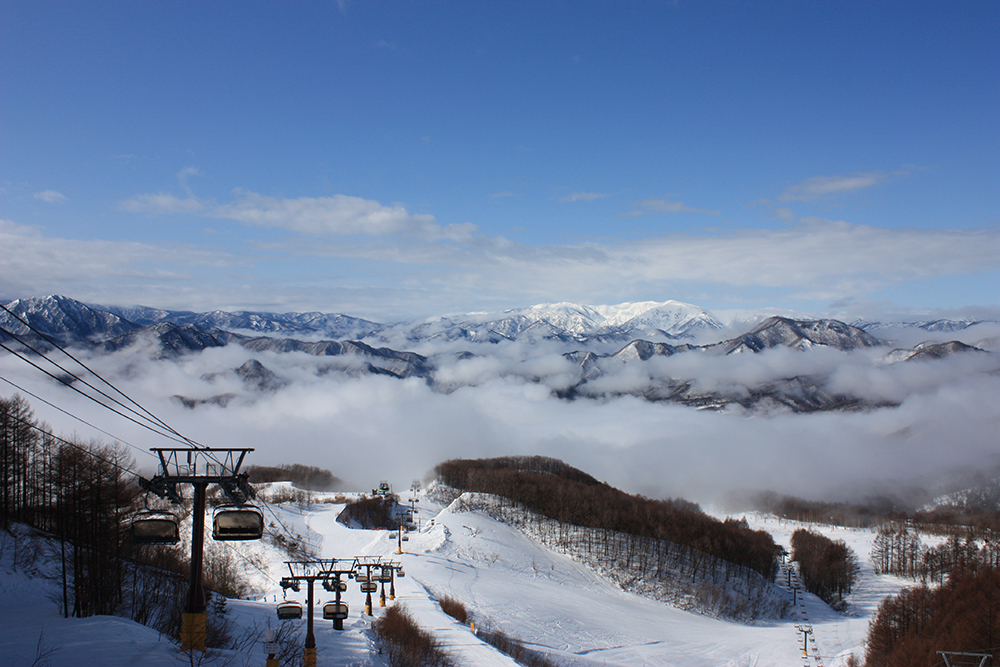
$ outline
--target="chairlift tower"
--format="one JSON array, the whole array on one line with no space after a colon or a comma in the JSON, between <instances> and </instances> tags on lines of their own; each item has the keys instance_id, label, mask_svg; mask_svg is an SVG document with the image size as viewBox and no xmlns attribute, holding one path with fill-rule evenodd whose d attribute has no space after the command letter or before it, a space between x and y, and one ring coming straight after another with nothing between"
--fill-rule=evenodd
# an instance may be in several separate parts
<instances>
[{"instance_id":1,"label":"chairlift tower","mask_svg":"<svg viewBox=\"0 0 1000 667\"><path fill-rule=\"evenodd\" d=\"M983 667L992 656L992 654L946 651L937 651L938 654L942 656L947 667L957 667L960 663L955 660L963 660L964 664L973 667Z\"/></svg>"},{"instance_id":2,"label":"chairlift tower","mask_svg":"<svg viewBox=\"0 0 1000 667\"><path fill-rule=\"evenodd\" d=\"M280 584L283 589L291 588L299 591L299 582L303 581L307 582L307 631L304 648L303 659L304 667L316 667L316 645L314 631L314 584L317 579L327 579L326 563L321 560L312 560L310 561L286 561L290 575L281 579Z\"/></svg>"},{"instance_id":3,"label":"chairlift tower","mask_svg":"<svg viewBox=\"0 0 1000 667\"><path fill-rule=\"evenodd\" d=\"M381 565L382 561L381 556L359 556L354 559L355 580L359 582L361 591L366 593L365 614L370 616L373 615L372 606L372 593L378 590L379 578L373 577L372 570L376 568L381 569ZM364 574L360 571L364 567Z\"/></svg>"},{"instance_id":4,"label":"chairlift tower","mask_svg":"<svg viewBox=\"0 0 1000 667\"><path fill-rule=\"evenodd\" d=\"M203 562L205 515L207 500L207 489L210 484L217 484L234 504L241 505L254 498L256 494L248 481L248 474L239 472L246 454L254 450L250 448L231 449L227 448L152 448L160 460L159 473L150 480L140 478L139 485L144 489L179 505L183 499L177 485L190 483L194 489L192 515L193 519L191 561L186 609L182 616L181 651L205 650L207 614L203 582ZM218 524L213 532L216 539L261 539L264 519L257 510L230 510L231 515L220 533Z\"/></svg>"}]
</instances>

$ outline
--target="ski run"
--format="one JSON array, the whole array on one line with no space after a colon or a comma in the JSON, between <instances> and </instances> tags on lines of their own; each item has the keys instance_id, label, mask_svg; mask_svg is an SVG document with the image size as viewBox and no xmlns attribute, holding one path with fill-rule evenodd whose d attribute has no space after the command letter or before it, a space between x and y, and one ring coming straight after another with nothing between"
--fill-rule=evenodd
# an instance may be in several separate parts
<instances>
[{"instance_id":1,"label":"ski run","mask_svg":"<svg viewBox=\"0 0 1000 667\"><path fill-rule=\"evenodd\" d=\"M540 545L516 529L481 514L435 503L424 493L417 494L418 525L397 555L397 540L389 532L346 527L336 520L344 506L342 496L310 492L308 502L272 504L274 518L305 541L314 556L328 559L378 555L401 563L406 577L395 579L395 598L386 605L403 605L421 628L429 632L458 666L510 666L518 664L477 636L483 629L495 628L558 665L590 666L625 665L669 667L838 667L853 654L861 661L868 626L882 600L911 582L896 577L875 575L868 557L875 531L789 522L768 515L746 514L750 526L768 531L789 551L792 531L803 526L849 544L861 562L860 578L842 614L811 594L793 593L787 584L797 579L785 563L775 581L790 603L784 617L743 624L706 616L626 592L584 565ZM259 593L254 599L226 600L225 615L234 635L245 637L241 649L183 653L174 639L121 617L63 618L56 547L41 539L4 534L0 547L0 664L11 667L57 665L82 667L212 665L265 665L264 632L289 623L304 639L306 620L277 621L276 606L285 597L278 581L288 573L287 554L266 542L238 543L239 563ZM340 632L322 618L322 604L334 595L316 586L315 630L317 666L350 667L389 665L375 641L370 623L384 612L374 595L373 616L364 615L365 597L353 580L343 595L351 611ZM460 602L471 612L478 627L462 624L443 612L437 601L445 595ZM306 587L299 594L288 590L287 597L305 603ZM268 491L291 491L278 483ZM34 559L24 557L26 548L37 552Z\"/></svg>"}]
</instances>

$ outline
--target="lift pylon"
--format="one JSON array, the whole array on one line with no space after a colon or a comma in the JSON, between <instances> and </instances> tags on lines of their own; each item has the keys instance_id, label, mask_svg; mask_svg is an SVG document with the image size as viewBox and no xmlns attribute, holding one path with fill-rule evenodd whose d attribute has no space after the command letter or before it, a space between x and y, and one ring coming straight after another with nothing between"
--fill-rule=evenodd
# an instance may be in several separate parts
<instances>
[{"instance_id":1,"label":"lift pylon","mask_svg":"<svg viewBox=\"0 0 1000 667\"><path fill-rule=\"evenodd\" d=\"M234 504L243 504L256 496L246 473L240 473L240 468L246 455L253 448L152 448L160 460L159 473L150 480L140 479L139 484L143 489L179 504L183 500L178 485L190 483L193 487L193 516L191 564L186 609L182 614L181 651L206 650L207 623L206 602L202 582L205 516L207 500L207 489L210 484L217 484Z\"/></svg>"}]
</instances>

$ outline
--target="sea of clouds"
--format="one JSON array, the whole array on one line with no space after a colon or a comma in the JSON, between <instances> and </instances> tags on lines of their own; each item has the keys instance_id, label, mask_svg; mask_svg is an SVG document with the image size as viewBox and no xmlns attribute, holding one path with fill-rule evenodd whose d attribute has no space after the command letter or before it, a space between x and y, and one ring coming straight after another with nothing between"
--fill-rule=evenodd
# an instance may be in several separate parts
<instances>
[{"instance_id":1,"label":"sea of clouds","mask_svg":"<svg viewBox=\"0 0 1000 667\"><path fill-rule=\"evenodd\" d=\"M302 353L252 353L236 344L170 360L153 358L153 350L140 345L108 355L77 352L91 369L181 433L207 446L253 448L247 464L301 463L326 468L358 489L372 488L383 478L404 489L446 459L518 455L555 456L621 489L654 497L681 497L712 503L732 491L768 489L801 496L846 499L896 491L964 469L980 471L1000 463L996 434L1000 431L1000 360L996 353L961 354L938 360L889 364L884 358L890 347L849 352L818 348L805 352L779 348L760 354L721 355L709 352L691 352L626 364L607 358L601 363L606 375L586 384L588 396L567 401L556 394L579 381L579 368L562 355L573 346L547 342L502 345L457 343L418 349L438 364L431 381L359 374L357 359L312 356ZM715 411L647 400L628 394L665 378L691 379L699 391L731 391L797 376L824 377L829 390L898 406L865 411L800 414L778 409L748 411L738 407ZM111 441L109 434L131 445L139 467L152 475L155 463L148 448L181 446L129 422L47 377L14 356L0 356L0 374L59 408L104 430L106 435L29 395L35 414L58 434ZM255 358L285 383L280 389L265 392L246 385L232 370ZM982 327L936 338L977 342L998 333ZM224 405L204 404L188 409L175 396L207 400L226 393L233 397Z\"/></svg>"}]
</instances>

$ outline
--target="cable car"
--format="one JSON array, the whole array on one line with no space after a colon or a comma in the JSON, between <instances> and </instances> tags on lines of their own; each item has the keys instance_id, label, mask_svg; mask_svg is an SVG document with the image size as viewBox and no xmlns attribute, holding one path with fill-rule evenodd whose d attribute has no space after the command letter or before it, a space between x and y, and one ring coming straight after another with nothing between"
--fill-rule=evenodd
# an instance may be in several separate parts
<instances>
[{"instance_id":1,"label":"cable car","mask_svg":"<svg viewBox=\"0 0 1000 667\"><path fill-rule=\"evenodd\" d=\"M263 513L257 507L250 505L225 505L216 509L213 522L213 538L220 541L251 540L261 539L263 535L264 521Z\"/></svg>"},{"instance_id":2,"label":"cable car","mask_svg":"<svg viewBox=\"0 0 1000 667\"><path fill-rule=\"evenodd\" d=\"M297 601L286 600L277 606L277 615L279 620L298 619L302 618L303 609L302 604Z\"/></svg>"},{"instance_id":3,"label":"cable car","mask_svg":"<svg viewBox=\"0 0 1000 667\"><path fill-rule=\"evenodd\" d=\"M138 545L171 545L176 544L180 541L179 530L179 522L177 516L169 512L149 510L141 510L132 517L131 527L132 543Z\"/></svg>"},{"instance_id":4,"label":"cable car","mask_svg":"<svg viewBox=\"0 0 1000 667\"><path fill-rule=\"evenodd\" d=\"M343 602L327 602L323 608L323 618L327 620L342 620L347 619L349 614L348 605Z\"/></svg>"}]
</instances>

